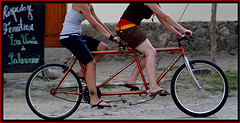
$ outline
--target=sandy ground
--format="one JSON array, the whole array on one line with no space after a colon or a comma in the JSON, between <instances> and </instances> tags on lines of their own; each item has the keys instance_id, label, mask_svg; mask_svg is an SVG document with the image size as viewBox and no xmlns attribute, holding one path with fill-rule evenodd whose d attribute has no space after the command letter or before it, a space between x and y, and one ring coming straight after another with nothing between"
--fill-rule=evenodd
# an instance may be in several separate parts
<instances>
[{"instance_id":1,"label":"sandy ground","mask_svg":"<svg viewBox=\"0 0 240 123\"><path fill-rule=\"evenodd\" d=\"M107 101L112 100L117 102L111 102L112 105L116 105L116 107L110 109L106 108L101 110L97 110L84 103L80 105L79 109L71 116L66 120L104 120L108 119L113 120L186 120L213 120L217 119L232 120L236 120L238 117L238 101L237 93L238 92L234 91L229 93L234 96L229 97L227 102L225 106L217 113L212 116L205 118L193 118L185 114L178 109L172 100L171 96L163 97L158 97L148 102L142 104L131 106L127 103L123 103L120 101L115 101L121 98L117 96L110 96L102 97L102 99ZM3 120L24 120L41 119L33 113L27 105L25 98L25 85L27 80L31 73L3 73L4 77L3 100ZM105 80L108 76L112 74L120 68L120 66L126 64L128 60L126 60L124 56L117 56L118 60L111 59L111 57L105 56L102 60L98 62L97 67L97 81L98 83ZM217 63L224 71L229 70L234 71L238 71L238 55L233 56L226 53L219 53L217 57ZM64 49L58 48L45 49L45 63L63 63L67 58L69 52ZM158 63L157 69L166 68L169 63L173 60L172 55L167 54L163 55L158 55L163 57L161 59ZM110 83L112 84L123 83L133 68L134 65L125 71ZM143 98L138 95L124 95L123 98L126 98L129 102L136 103ZM205 59L209 60L211 58L208 56L196 56L189 54L189 59ZM106 91L117 91L125 88L121 87L110 89ZM79 65L75 65L74 70L77 71ZM171 79L171 74L165 78L167 79ZM175 65L178 66L183 63L181 63Z\"/></svg>"}]
</instances>

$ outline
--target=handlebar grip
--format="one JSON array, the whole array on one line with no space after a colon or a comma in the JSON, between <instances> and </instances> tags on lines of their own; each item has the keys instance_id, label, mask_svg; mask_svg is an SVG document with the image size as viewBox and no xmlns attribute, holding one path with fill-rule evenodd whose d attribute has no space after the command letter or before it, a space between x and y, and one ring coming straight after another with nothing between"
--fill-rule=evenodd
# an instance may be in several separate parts
<instances>
[{"instance_id":1,"label":"handlebar grip","mask_svg":"<svg viewBox=\"0 0 240 123\"><path fill-rule=\"evenodd\" d=\"M176 39L180 42L183 40L188 40L190 39L186 36L184 36L180 38L178 38Z\"/></svg>"},{"instance_id":2,"label":"handlebar grip","mask_svg":"<svg viewBox=\"0 0 240 123\"><path fill-rule=\"evenodd\" d=\"M190 32L186 32L186 35L191 35L191 33Z\"/></svg>"}]
</instances>

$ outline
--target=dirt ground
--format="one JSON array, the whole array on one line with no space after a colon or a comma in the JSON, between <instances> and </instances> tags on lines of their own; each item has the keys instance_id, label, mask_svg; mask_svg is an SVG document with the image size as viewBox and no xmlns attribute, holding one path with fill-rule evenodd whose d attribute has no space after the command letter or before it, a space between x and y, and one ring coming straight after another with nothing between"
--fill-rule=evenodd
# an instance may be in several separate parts
<instances>
[{"instance_id":1,"label":"dirt ground","mask_svg":"<svg viewBox=\"0 0 240 123\"><path fill-rule=\"evenodd\" d=\"M106 119L119 120L140 120L138 119L147 120L179 120L184 119L197 120L183 113L177 108L172 100L171 95L166 97L157 97L153 100L145 103L133 106L128 105L128 103L123 103L120 101L110 103L117 106L115 108L98 110L92 108L87 104L81 104L78 110L70 117L67 119L80 120L102 120ZM25 98L25 85L27 80L31 73L3 73L4 80L4 85L2 97L3 97L3 120L25 120L40 119L30 109L27 105ZM117 71L120 67L127 63L125 56L119 56L118 61L111 58L113 56L107 56L97 63L97 81L98 83L103 81L112 74ZM217 114L207 118L203 118L204 120L225 119L236 120L238 117L238 95L236 91L231 92L231 96L225 106ZM230 55L226 53L220 53L217 56L217 60L216 62L224 71L229 70L234 71L238 71L238 55ZM70 53L64 49L60 48L45 49L45 63L63 63L68 57ZM162 57L158 63L159 63L156 70L160 70L162 68L166 68L169 63L173 60L172 54L166 54L162 55L158 55ZM134 64L110 83L113 84L124 83L124 82L133 68ZM126 95L122 97L125 98L133 103L135 103L141 99L141 97L137 95ZM189 59L205 59L210 60L210 56L196 56L192 54L188 54ZM102 98L105 100L118 100L121 99L117 96L107 96ZM112 88L116 91L122 89L124 87ZM74 70L77 72L79 65L75 65ZM171 79L171 73L166 79ZM180 66L181 62L180 64L176 64L176 66ZM156 106L160 108L156 110Z\"/></svg>"}]
</instances>

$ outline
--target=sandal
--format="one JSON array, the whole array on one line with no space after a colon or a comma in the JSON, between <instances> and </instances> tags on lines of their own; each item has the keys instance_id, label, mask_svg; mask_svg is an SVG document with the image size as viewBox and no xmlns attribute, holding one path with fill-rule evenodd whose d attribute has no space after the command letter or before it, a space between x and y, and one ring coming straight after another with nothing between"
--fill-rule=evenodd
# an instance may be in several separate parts
<instances>
[{"instance_id":1,"label":"sandal","mask_svg":"<svg viewBox=\"0 0 240 123\"><path fill-rule=\"evenodd\" d=\"M159 94L159 96L164 96L171 95L169 92L163 89L158 91L154 93L152 93L150 95L151 97L155 96Z\"/></svg>"},{"instance_id":2,"label":"sandal","mask_svg":"<svg viewBox=\"0 0 240 123\"><path fill-rule=\"evenodd\" d=\"M125 87L130 88L130 91L136 91L140 90L138 87L134 86L131 84L124 84Z\"/></svg>"},{"instance_id":3,"label":"sandal","mask_svg":"<svg viewBox=\"0 0 240 123\"><path fill-rule=\"evenodd\" d=\"M98 109L103 109L105 107L111 107L111 105L107 106L100 105L101 101L102 102L104 101L103 100L99 101L96 105L94 105L90 108L98 107Z\"/></svg>"}]
</instances>

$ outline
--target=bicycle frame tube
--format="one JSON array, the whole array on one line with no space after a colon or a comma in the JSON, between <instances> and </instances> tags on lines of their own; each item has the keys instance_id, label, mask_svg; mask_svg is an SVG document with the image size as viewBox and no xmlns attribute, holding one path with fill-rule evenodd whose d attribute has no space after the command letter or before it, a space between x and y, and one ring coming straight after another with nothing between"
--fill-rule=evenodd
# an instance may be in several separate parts
<instances>
[{"instance_id":1,"label":"bicycle frame tube","mask_svg":"<svg viewBox=\"0 0 240 123\"><path fill-rule=\"evenodd\" d=\"M95 51L90 53L95 54L113 54L122 53L120 54L127 53L133 53L134 55L134 59L121 68L115 73L114 74L99 85L96 87L100 88L103 86L119 74L131 65L136 61L138 68L140 73L146 90L141 91L137 91L119 92L110 92L100 93L103 95L117 95L134 94L140 94L147 93L149 89L142 70L140 64L140 62L136 53L138 51L134 50L129 50L131 51ZM156 48L157 53L158 52L167 51L180 51L179 55L175 58L161 75L157 78L156 82L159 83L164 76L166 75L179 59L183 56L185 56L185 54L183 50L182 46L174 48ZM59 87L66 76L71 68L72 68L75 63L77 59L75 58L73 62L69 68L56 88L56 89ZM59 92L57 93L72 94L76 94L80 95L83 93L67 92ZM82 69L82 70L85 77L85 73L86 73L83 66L80 61L80 65Z\"/></svg>"},{"instance_id":2,"label":"bicycle frame tube","mask_svg":"<svg viewBox=\"0 0 240 123\"><path fill-rule=\"evenodd\" d=\"M178 47L180 48L173 48L159 49L155 49L158 51L172 51L176 50L180 51L180 52L177 57L177 58L174 59L169 65L163 73L161 74L160 75L157 79L156 82L159 83L164 76L168 73L178 60L183 56L185 56L185 54L182 46Z\"/></svg>"},{"instance_id":3,"label":"bicycle frame tube","mask_svg":"<svg viewBox=\"0 0 240 123\"><path fill-rule=\"evenodd\" d=\"M107 83L116 76L127 68L133 63L136 61L137 63L137 65L140 71L140 73L142 77L142 79L144 83L146 90L148 90L148 87L142 71L139 60L138 59L137 55L135 50L131 50L133 51L112 51L100 52L103 53L109 54L122 53L134 53L134 59L132 60L124 66L121 68L114 74L102 83L99 86L98 84L98 88L100 88ZM146 91L133 91L129 92L117 92L113 93L115 92L111 93L102 93L102 95L118 95L133 94L137 94L146 93ZM94 52L97 53L99 52Z\"/></svg>"},{"instance_id":4,"label":"bicycle frame tube","mask_svg":"<svg viewBox=\"0 0 240 123\"><path fill-rule=\"evenodd\" d=\"M76 57L73 62L65 73L63 77L55 89L59 89L58 88L61 84L69 72L70 70L74 65L77 60Z\"/></svg>"},{"instance_id":5,"label":"bicycle frame tube","mask_svg":"<svg viewBox=\"0 0 240 123\"><path fill-rule=\"evenodd\" d=\"M118 70L117 72L107 79L102 83L99 85L98 84L98 88L100 88L104 85L111 80L120 73L127 68L133 63L137 60L135 59L134 59L127 64Z\"/></svg>"},{"instance_id":6,"label":"bicycle frame tube","mask_svg":"<svg viewBox=\"0 0 240 123\"><path fill-rule=\"evenodd\" d=\"M106 80L97 87L100 88L116 76L128 67L134 62L136 61L144 84L146 90L140 91L123 92L110 92L100 93L103 95L116 95L133 94L138 94L147 93L149 89L147 85L147 83L143 74L138 57L137 58L136 51L134 50L132 51L106 51L96 52L92 52L92 54L107 54L124 53L134 53L134 59L127 64ZM183 50L182 46L175 48L160 48L156 49L157 52L168 51L180 51L180 52L176 59L174 59L174 60L162 74L158 77L157 82L158 84L160 81L169 71L181 57L182 56L186 55L185 54Z\"/></svg>"},{"instance_id":7,"label":"bicycle frame tube","mask_svg":"<svg viewBox=\"0 0 240 123\"><path fill-rule=\"evenodd\" d=\"M149 89L147 85L144 75L142 71L142 69L140 65L140 63L136 54L136 52L134 52L134 55L137 62L137 65L139 69L139 71L141 75L142 79L144 83L145 89L148 90L149 90Z\"/></svg>"}]
</instances>

